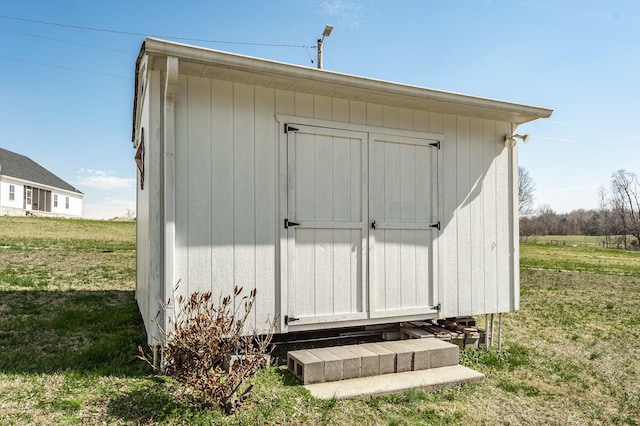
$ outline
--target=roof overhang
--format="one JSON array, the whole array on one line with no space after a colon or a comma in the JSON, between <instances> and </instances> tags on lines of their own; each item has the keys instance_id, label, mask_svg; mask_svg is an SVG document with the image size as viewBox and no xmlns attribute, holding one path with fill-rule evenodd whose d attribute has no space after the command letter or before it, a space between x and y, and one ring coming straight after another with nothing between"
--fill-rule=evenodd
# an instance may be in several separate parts
<instances>
[{"instance_id":1,"label":"roof overhang","mask_svg":"<svg viewBox=\"0 0 640 426\"><path fill-rule=\"evenodd\" d=\"M136 88L140 61L146 55L153 58L174 57L179 59L179 74L211 78L277 89L372 103L384 105L513 123L519 125L536 119L549 117L552 113L552 109L520 104L403 84L339 73L327 70L288 64L151 38L147 38L142 45L136 68ZM160 70L166 69L166 61L153 61L151 67Z\"/></svg>"},{"instance_id":2,"label":"roof overhang","mask_svg":"<svg viewBox=\"0 0 640 426\"><path fill-rule=\"evenodd\" d=\"M85 194L78 190L73 191L49 185L44 184L15 177L6 175L0 175L0 180L8 183L12 183L19 184L25 186L30 186L43 189L62 194L68 194L78 196L80 196L80 198L84 198Z\"/></svg>"}]
</instances>

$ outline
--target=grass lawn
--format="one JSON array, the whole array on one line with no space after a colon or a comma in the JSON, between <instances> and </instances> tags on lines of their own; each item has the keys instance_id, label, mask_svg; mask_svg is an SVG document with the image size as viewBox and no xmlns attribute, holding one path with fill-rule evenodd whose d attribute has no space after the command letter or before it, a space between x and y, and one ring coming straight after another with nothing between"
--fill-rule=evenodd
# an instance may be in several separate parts
<instances>
[{"instance_id":1,"label":"grass lawn","mask_svg":"<svg viewBox=\"0 0 640 426\"><path fill-rule=\"evenodd\" d=\"M135 266L135 223L0 217L0 424L359 424L475 424L640 424L640 257L635 253L580 247L523 244L522 248L521 311L504 315L504 348L499 355L495 349L462 352L462 363L488 375L484 383L436 393L413 392L351 401L321 401L313 399L290 375L275 366L261 371L245 409L232 417L192 409L185 400L175 395L173 382L152 372L146 364L135 359L137 345L146 341L134 298Z\"/></svg>"}]
</instances>

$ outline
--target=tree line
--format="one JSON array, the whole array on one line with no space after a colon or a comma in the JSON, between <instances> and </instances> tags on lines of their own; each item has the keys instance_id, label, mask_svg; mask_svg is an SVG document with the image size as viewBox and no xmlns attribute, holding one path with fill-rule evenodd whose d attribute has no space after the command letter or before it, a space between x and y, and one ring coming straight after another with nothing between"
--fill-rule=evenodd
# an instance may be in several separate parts
<instances>
[{"instance_id":1,"label":"tree line","mask_svg":"<svg viewBox=\"0 0 640 426\"><path fill-rule=\"evenodd\" d=\"M640 235L640 181L635 173L621 169L613 173L608 187L602 187L599 192L599 209L580 209L567 213L556 213L549 205L544 205L533 211L535 184L533 180L526 169L520 167L519 188L520 235L524 237L536 235L577 235L602 236L604 245L626 249L639 247Z\"/></svg>"}]
</instances>

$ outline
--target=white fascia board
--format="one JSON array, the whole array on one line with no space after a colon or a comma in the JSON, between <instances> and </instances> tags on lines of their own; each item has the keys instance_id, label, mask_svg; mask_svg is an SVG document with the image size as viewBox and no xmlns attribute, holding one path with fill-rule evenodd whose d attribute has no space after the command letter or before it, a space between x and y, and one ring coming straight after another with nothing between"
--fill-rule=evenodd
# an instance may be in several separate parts
<instances>
[{"instance_id":1,"label":"white fascia board","mask_svg":"<svg viewBox=\"0 0 640 426\"><path fill-rule=\"evenodd\" d=\"M182 44L151 38L147 38L142 47L142 52L152 56L174 56L189 62L272 77L280 77L297 81L306 81L321 84L324 88L331 87L348 91L354 100L364 100L370 95L386 96L401 101L406 105L413 108L473 117L493 119L520 124L540 118L547 118L552 115L553 109L515 103L410 85L339 73L327 70L289 64ZM314 94L314 89L309 87L308 92Z\"/></svg>"}]
</instances>

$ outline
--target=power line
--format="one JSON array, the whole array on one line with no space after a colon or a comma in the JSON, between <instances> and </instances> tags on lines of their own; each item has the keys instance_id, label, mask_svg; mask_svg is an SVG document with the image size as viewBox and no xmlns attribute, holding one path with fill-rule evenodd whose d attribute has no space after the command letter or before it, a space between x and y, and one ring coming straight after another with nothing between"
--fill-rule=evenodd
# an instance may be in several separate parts
<instances>
[{"instance_id":1,"label":"power line","mask_svg":"<svg viewBox=\"0 0 640 426\"><path fill-rule=\"evenodd\" d=\"M6 57L0 56L0 60L5 60L15 62L41 66L60 69L65 70L85 73L111 77L120 79L131 80L131 78L112 74L90 71L74 68L62 66L43 63L39 62L22 60Z\"/></svg>"},{"instance_id":2,"label":"power line","mask_svg":"<svg viewBox=\"0 0 640 426\"><path fill-rule=\"evenodd\" d=\"M38 20L24 18L4 15L0 15L0 18L39 24L44 25L55 26L90 31L111 33L131 36L163 38L169 39L209 43L229 44L238 45L246 45L270 47L303 48L315 48L315 46L298 45L288 44L278 44L266 43L246 42L228 41L181 37L162 35L156 35L133 32L122 31L104 28L100 28L67 24Z\"/></svg>"},{"instance_id":3,"label":"power line","mask_svg":"<svg viewBox=\"0 0 640 426\"><path fill-rule=\"evenodd\" d=\"M92 48L108 51L127 54L132 56L132 52L128 51L109 48L82 43L61 39L55 38L34 34L16 31L0 28L0 31L5 32L31 37L38 38L60 42L75 45Z\"/></svg>"}]
</instances>

